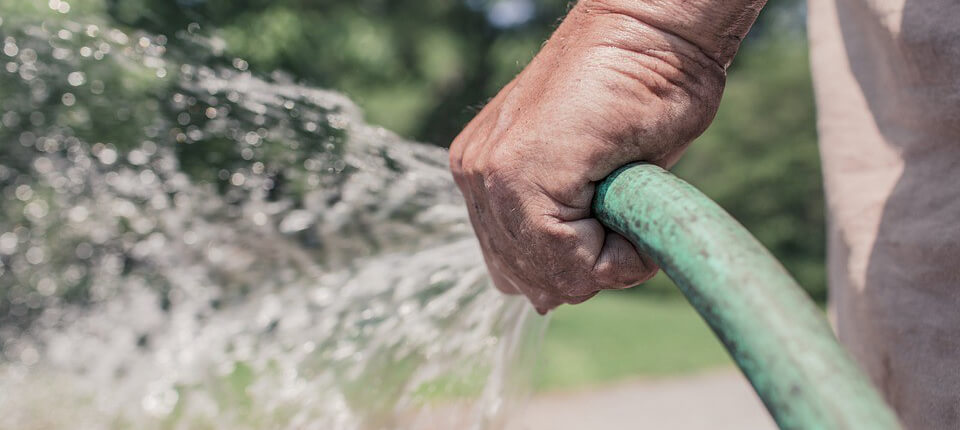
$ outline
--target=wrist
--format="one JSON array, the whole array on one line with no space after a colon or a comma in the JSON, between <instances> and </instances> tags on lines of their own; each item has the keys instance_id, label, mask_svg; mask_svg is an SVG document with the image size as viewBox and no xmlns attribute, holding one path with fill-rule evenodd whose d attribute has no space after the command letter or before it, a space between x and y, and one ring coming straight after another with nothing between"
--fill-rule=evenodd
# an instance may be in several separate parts
<instances>
[{"instance_id":1,"label":"wrist","mask_svg":"<svg viewBox=\"0 0 960 430\"><path fill-rule=\"evenodd\" d=\"M580 0L529 67L536 70L548 69L550 76L574 76L578 79L614 78L617 90L641 95L637 97L620 97L621 100L634 100L632 108L642 111L628 117L639 119L649 116L642 113L653 103L694 104L706 110L699 117L713 117L726 79L726 65L720 57L710 55L699 45L673 31L663 29L658 25L665 25L665 19L642 16L638 10L627 12L610 5L620 0ZM643 0L623 0L625 4L642 5Z\"/></svg>"},{"instance_id":2,"label":"wrist","mask_svg":"<svg viewBox=\"0 0 960 430\"><path fill-rule=\"evenodd\" d=\"M724 69L730 64L741 43L767 0L697 0L675 1L615 0L580 0L568 18L593 27L600 27L592 30L618 34L619 43L632 44L631 37L644 38L645 32L636 30L644 27L657 30L663 34L661 42L686 55L695 55L690 51L696 51L718 64Z\"/></svg>"}]
</instances>

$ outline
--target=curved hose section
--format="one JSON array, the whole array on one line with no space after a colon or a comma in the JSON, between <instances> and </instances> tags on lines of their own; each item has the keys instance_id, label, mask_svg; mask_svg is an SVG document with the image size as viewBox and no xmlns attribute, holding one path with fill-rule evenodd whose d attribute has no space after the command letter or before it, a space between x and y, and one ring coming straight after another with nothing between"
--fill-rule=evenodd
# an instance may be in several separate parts
<instances>
[{"instance_id":1,"label":"curved hose section","mask_svg":"<svg viewBox=\"0 0 960 430\"><path fill-rule=\"evenodd\" d=\"M741 225L720 207L692 186L657 166L646 164L633 164L613 172L598 188L593 207L596 217L609 228L622 234L657 261L715 332L749 380L781 429L863 429L876 430L901 429L896 417L837 341L821 312L775 258Z\"/></svg>"}]
</instances>

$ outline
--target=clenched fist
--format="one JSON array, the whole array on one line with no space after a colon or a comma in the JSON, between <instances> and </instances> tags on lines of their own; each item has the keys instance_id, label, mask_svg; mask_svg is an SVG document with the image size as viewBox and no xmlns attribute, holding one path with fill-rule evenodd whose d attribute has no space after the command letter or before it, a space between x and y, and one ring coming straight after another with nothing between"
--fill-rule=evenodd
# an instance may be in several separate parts
<instances>
[{"instance_id":1,"label":"clenched fist","mask_svg":"<svg viewBox=\"0 0 960 430\"><path fill-rule=\"evenodd\" d=\"M691 141L704 131L716 113L724 84L726 66L736 49L730 40L705 43L722 36L684 35L694 24L668 16L679 12L663 6L645 6L641 0L605 1L582 0L571 12L533 61L469 123L450 147L451 170L466 199L470 216L494 283L502 292L526 295L541 314L563 303L581 303L601 290L626 288L647 280L657 272L657 266L620 235L606 229L590 215L595 184L617 168L630 162L645 161L669 168L675 162ZM705 31L718 31L714 21Z\"/></svg>"}]
</instances>

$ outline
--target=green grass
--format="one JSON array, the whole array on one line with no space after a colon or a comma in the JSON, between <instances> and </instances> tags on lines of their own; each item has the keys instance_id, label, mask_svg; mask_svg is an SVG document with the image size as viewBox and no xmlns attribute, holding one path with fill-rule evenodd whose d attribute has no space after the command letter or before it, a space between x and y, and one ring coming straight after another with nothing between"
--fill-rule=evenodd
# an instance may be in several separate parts
<instances>
[{"instance_id":1,"label":"green grass","mask_svg":"<svg viewBox=\"0 0 960 430\"><path fill-rule=\"evenodd\" d=\"M605 292L585 303L574 306L563 306L556 310L544 340L535 375L536 388L542 390L570 388L592 385L633 377L677 375L715 367L732 365L732 361L706 324L680 294L673 291L667 280L661 277L653 282L648 291L636 292L627 291Z\"/></svg>"}]
</instances>

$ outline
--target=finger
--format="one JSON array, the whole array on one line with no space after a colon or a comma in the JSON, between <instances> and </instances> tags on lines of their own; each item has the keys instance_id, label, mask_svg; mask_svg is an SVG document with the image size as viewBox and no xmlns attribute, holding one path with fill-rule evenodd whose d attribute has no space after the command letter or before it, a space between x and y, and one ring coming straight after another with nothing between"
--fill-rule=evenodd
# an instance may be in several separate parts
<instances>
[{"instance_id":1,"label":"finger","mask_svg":"<svg viewBox=\"0 0 960 430\"><path fill-rule=\"evenodd\" d=\"M655 275L658 269L651 259L640 254L631 242L618 233L607 231L603 245L593 269L594 277L603 289L620 289L632 287L649 279Z\"/></svg>"},{"instance_id":2,"label":"finger","mask_svg":"<svg viewBox=\"0 0 960 430\"><path fill-rule=\"evenodd\" d=\"M555 244L562 250L556 257L560 267L556 267L554 272L558 274L552 281L563 296L570 297L582 297L596 292L601 289L594 277L593 267L602 249L604 241L604 228L596 219L587 218L578 220L560 223L560 228L567 233L556 235L559 242Z\"/></svg>"}]
</instances>

